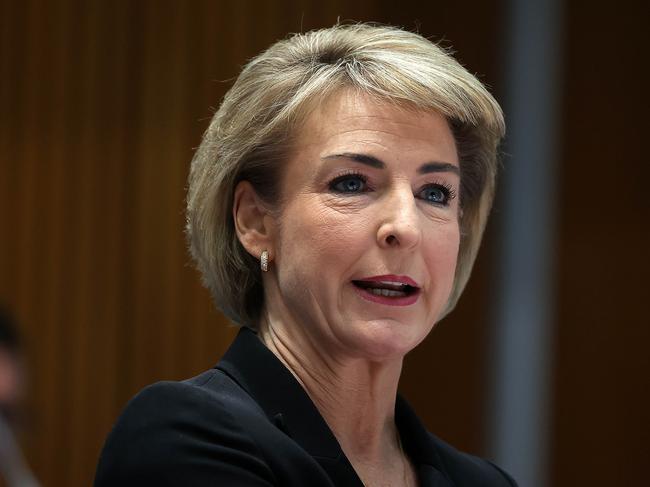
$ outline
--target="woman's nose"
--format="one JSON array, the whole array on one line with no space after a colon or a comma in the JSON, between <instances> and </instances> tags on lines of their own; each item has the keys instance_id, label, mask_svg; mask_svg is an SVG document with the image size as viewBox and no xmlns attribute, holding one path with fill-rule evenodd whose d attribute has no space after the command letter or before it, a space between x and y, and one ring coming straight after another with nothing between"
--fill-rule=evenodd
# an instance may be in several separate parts
<instances>
[{"instance_id":1,"label":"woman's nose","mask_svg":"<svg viewBox=\"0 0 650 487\"><path fill-rule=\"evenodd\" d=\"M394 191L386 201L380 210L379 220L380 222L377 234L378 245L384 248L395 248L410 249L416 247L420 242L422 238L417 204L410 188L402 189Z\"/></svg>"}]
</instances>

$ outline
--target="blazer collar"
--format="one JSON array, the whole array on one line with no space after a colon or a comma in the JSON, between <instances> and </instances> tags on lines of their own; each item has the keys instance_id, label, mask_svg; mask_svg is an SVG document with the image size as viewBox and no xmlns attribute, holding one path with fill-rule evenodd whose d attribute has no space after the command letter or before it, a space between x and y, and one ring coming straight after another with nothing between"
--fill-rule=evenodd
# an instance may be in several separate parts
<instances>
[{"instance_id":1,"label":"blazer collar","mask_svg":"<svg viewBox=\"0 0 650 487\"><path fill-rule=\"evenodd\" d=\"M435 444L433 436L429 433L408 403L402 396L398 394L395 411L395 420L402 442L405 451L417 469L420 486L425 487L450 487L454 485L449 476Z\"/></svg>"},{"instance_id":2,"label":"blazer collar","mask_svg":"<svg viewBox=\"0 0 650 487\"><path fill-rule=\"evenodd\" d=\"M320 463L336 485L350 485L350 479L356 479L358 486L363 485L349 461L345 456L336 438L310 398L296 379L278 358L263 344L254 331L248 328L242 328L231 346L216 367L229 375L261 406L268 418L287 434ZM449 479L431 437L405 400L398 395L396 406L396 421L405 450L417 468L421 486L449 487L453 485ZM337 479L346 480L340 484Z\"/></svg>"}]
</instances>

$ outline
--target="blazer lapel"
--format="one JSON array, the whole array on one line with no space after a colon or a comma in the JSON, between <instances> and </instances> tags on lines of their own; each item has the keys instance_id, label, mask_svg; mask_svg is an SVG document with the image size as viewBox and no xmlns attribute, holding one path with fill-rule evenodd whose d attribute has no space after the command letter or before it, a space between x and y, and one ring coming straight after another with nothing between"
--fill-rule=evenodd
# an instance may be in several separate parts
<instances>
[{"instance_id":1,"label":"blazer lapel","mask_svg":"<svg viewBox=\"0 0 650 487\"><path fill-rule=\"evenodd\" d=\"M330 429L305 391L288 369L284 365L258 338L254 331L247 328L242 328L235 340L222 359L216 367L231 376L260 406L271 421L295 441L317 461L327 473L335 485L356 486L363 487L363 485Z\"/></svg>"},{"instance_id":2,"label":"blazer lapel","mask_svg":"<svg viewBox=\"0 0 650 487\"><path fill-rule=\"evenodd\" d=\"M216 367L229 375L257 402L271 421L295 441L317 461L330 477L334 485L364 487L362 483L340 446L336 438L310 398L292 374L276 356L260 341L255 332L247 328L242 328L230 348ZM396 402L395 418L405 450L416 467L420 487L454 487L444 467L431 436L405 400L399 395Z\"/></svg>"},{"instance_id":3,"label":"blazer lapel","mask_svg":"<svg viewBox=\"0 0 650 487\"><path fill-rule=\"evenodd\" d=\"M435 445L431 435L424 426L405 399L398 395L396 403L395 419L402 441L405 450L414 464L417 468L420 487L454 487Z\"/></svg>"}]
</instances>

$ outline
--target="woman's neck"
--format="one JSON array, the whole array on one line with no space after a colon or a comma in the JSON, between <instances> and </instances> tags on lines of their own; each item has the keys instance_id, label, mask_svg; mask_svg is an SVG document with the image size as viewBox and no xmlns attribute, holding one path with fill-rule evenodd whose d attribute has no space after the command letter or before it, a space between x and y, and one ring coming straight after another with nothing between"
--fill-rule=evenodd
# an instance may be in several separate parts
<instances>
[{"instance_id":1,"label":"woman's neck","mask_svg":"<svg viewBox=\"0 0 650 487\"><path fill-rule=\"evenodd\" d=\"M379 363L359 358L326 352L298 327L290 326L267 315L259 330L259 336L266 345L285 365L302 385L333 432L347 456L371 463L384 461L394 456L399 447L397 432L394 421L394 411L397 388L402 364L401 358Z\"/></svg>"}]
</instances>

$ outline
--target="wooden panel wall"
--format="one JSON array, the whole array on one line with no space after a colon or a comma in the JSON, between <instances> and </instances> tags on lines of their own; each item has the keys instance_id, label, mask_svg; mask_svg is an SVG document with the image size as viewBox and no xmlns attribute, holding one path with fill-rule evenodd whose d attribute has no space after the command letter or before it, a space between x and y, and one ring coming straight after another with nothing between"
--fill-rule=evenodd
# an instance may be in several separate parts
<instances>
[{"instance_id":1,"label":"wooden panel wall","mask_svg":"<svg viewBox=\"0 0 650 487\"><path fill-rule=\"evenodd\" d=\"M650 201L648 187L650 168L647 145L649 128L646 88L650 85L647 57L650 40L647 31L647 3L639 0L625 0L614 4L607 2L570 2L567 7L567 28L563 130L564 147L557 188L549 188L549 198L559 194L561 215L558 255L558 314L556 347L554 429L552 485L640 486L647 484L647 469L650 456L650 352L650 321L647 307L650 296Z\"/></svg>"},{"instance_id":2,"label":"wooden panel wall","mask_svg":"<svg viewBox=\"0 0 650 487\"><path fill-rule=\"evenodd\" d=\"M183 203L188 163L214 108L244 61L289 32L330 25L339 18L397 23L452 42L462 61L499 90L502 6L498 0L473 5L396 3L383 0L302 2L296 0L260 1L67 1L53 2L0 0L0 300L11 307L24 328L30 369L29 427L25 432L26 455L44 486L89 486L101 444L124 403L141 387L156 380L188 377L216 363L234 333L213 308L186 253L183 235ZM561 258L554 464L555 485L581 485L570 473L591 466L588 456L575 455L604 430L608 439L623 445L649 405L646 398L635 404L624 399L637 392L632 378L649 366L640 349L647 340L647 328L627 325L643 320L643 286L619 302L615 292L644 269L632 255L648 248L648 233L639 232L638 221L648 221L647 201L640 191L648 175L641 148L640 117L630 119L638 92L616 83L619 103L599 94L611 92L607 70L588 39L611 26L606 10L595 8L590 22L583 20L583 8L572 7L568 46L565 172L560 207L564 209L558 252ZM480 452L484 441L485 374L490 282L499 275L489 266L489 246L498 245L498 236L492 234L461 305L407 361L402 388L433 431L463 448ZM618 470L635 465L640 454L620 455L604 467L612 480ZM643 30L636 19L637 24L613 26L621 39ZM619 65L632 71L639 61L631 48ZM611 193L610 206L593 207L594 197ZM603 152L608 135L618 142L620 151ZM598 123L604 110L616 131L607 131ZM625 160L624 171L615 172L611 162ZM613 344L612 357L600 353L607 342ZM588 485L613 485L600 483L594 474ZM626 50L611 41L610 50ZM597 416L605 430L594 428ZM599 172L589 172L600 159Z\"/></svg>"},{"instance_id":3,"label":"wooden panel wall","mask_svg":"<svg viewBox=\"0 0 650 487\"><path fill-rule=\"evenodd\" d=\"M43 2L0 2L0 300L12 308L22 325L27 342L30 374L26 455L44 486L89 486L102 442L124 403L143 386L156 380L185 378L214 365L235 332L213 308L186 253L183 234L185 181L191 155L219 100L244 61L289 32L334 24L337 18L391 22L413 28L419 22L423 32L455 39L476 71L494 71L494 48L471 40L452 12L440 17L412 5L397 12L392 5L368 1L345 7L343 1L315 2L81 1ZM404 385L407 390L438 379L448 396L459 395L459 401L442 402L424 393L415 398L427 421L449 433L464 447L480 449L481 411L480 340L478 335L465 346L469 356L457 372L466 378L461 385L446 373L431 371L430 353L415 353ZM467 333L480 329L484 321L468 322L481 306L465 314ZM489 37L494 27L475 22L478 31ZM451 321L440 334L453 342ZM460 402L463 421L453 420L455 409ZM443 354L452 344L434 352Z\"/></svg>"}]
</instances>

